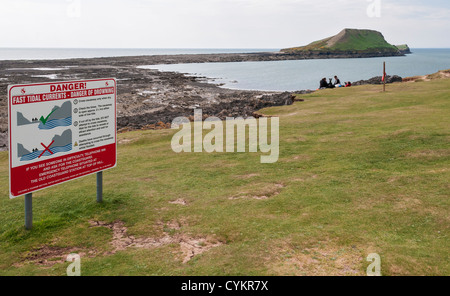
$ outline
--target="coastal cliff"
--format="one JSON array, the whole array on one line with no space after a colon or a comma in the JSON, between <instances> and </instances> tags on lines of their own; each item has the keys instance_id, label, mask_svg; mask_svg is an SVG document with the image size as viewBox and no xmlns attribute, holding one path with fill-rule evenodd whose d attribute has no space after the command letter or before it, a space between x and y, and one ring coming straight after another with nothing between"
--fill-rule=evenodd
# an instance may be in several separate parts
<instances>
[{"instance_id":1,"label":"coastal cliff","mask_svg":"<svg viewBox=\"0 0 450 296\"><path fill-rule=\"evenodd\" d=\"M404 54L410 54L412 53L408 45L406 44L402 44L404 45L398 45L396 46L401 53Z\"/></svg>"}]
</instances>

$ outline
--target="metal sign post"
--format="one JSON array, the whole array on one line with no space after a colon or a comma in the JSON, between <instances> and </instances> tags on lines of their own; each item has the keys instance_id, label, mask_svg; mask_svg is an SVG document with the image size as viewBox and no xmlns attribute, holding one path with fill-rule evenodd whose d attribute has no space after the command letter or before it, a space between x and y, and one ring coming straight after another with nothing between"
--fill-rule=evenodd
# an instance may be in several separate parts
<instances>
[{"instance_id":1,"label":"metal sign post","mask_svg":"<svg viewBox=\"0 0 450 296\"><path fill-rule=\"evenodd\" d=\"M32 229L33 221L32 200L32 193L30 193L25 195L25 226L26 230L30 230ZM101 171L97 173L97 202L102 204L103 200L103 172Z\"/></svg>"},{"instance_id":2,"label":"metal sign post","mask_svg":"<svg viewBox=\"0 0 450 296\"><path fill-rule=\"evenodd\" d=\"M32 221L33 217L32 208L32 193L30 193L25 195L25 226L26 230L31 230L32 228Z\"/></svg>"},{"instance_id":3,"label":"metal sign post","mask_svg":"<svg viewBox=\"0 0 450 296\"><path fill-rule=\"evenodd\" d=\"M97 173L97 203L102 203L103 199L102 200L103 188L103 176L102 171L101 171Z\"/></svg>"}]
</instances>

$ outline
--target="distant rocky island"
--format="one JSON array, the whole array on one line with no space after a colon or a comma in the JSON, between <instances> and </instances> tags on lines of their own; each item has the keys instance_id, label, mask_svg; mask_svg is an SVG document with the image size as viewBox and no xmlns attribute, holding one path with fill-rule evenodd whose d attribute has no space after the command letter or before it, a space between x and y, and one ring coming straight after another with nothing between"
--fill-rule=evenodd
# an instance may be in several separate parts
<instances>
[{"instance_id":1,"label":"distant rocky island","mask_svg":"<svg viewBox=\"0 0 450 296\"><path fill-rule=\"evenodd\" d=\"M408 53L411 53L409 48L406 44L398 46L392 45L388 43L380 32L372 30L350 29L344 29L337 35L313 42L305 46L282 49L281 52L286 54L299 55L312 58L343 57L353 57L357 58L364 57L374 57L397 56L401 56Z\"/></svg>"}]
</instances>

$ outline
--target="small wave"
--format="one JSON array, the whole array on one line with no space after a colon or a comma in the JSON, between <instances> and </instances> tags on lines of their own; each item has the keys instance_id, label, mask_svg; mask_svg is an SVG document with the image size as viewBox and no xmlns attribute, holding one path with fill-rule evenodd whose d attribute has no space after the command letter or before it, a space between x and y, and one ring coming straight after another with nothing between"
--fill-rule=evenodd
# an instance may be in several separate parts
<instances>
[{"instance_id":1,"label":"small wave","mask_svg":"<svg viewBox=\"0 0 450 296\"><path fill-rule=\"evenodd\" d=\"M57 127L61 127L68 126L72 125L72 117L67 117L69 118L61 119L56 119L48 121L45 125L41 122L38 127L39 129L44 130L50 130Z\"/></svg>"},{"instance_id":2,"label":"small wave","mask_svg":"<svg viewBox=\"0 0 450 296\"><path fill-rule=\"evenodd\" d=\"M45 151L45 152L41 157L41 158L45 156L51 156L58 153L71 151L72 149L72 143L69 143L69 144L65 146L61 146L55 147L50 148L50 150L53 154L52 155L49 151ZM21 157L20 161L28 161L36 159L40 156L43 151L44 150L40 151L36 151L32 153L25 155Z\"/></svg>"}]
</instances>

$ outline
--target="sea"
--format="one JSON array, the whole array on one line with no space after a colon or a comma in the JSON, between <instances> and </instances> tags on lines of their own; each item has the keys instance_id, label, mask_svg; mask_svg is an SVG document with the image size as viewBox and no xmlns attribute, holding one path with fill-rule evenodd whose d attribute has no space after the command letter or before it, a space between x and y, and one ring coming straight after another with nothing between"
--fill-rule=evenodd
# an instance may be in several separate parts
<instances>
[{"instance_id":1,"label":"sea","mask_svg":"<svg viewBox=\"0 0 450 296\"><path fill-rule=\"evenodd\" d=\"M401 57L368 58L354 59L334 59L283 61L251 62L211 63L159 65L139 65L140 68L183 73L187 75L207 77L209 82L219 84L223 87L232 89L249 90L280 91L312 90L317 89L322 78L333 78L336 74L342 82L363 80L382 75L383 71L383 62L386 62L386 74L391 75L397 75L404 77L432 74L440 70L450 69L450 49L438 49L412 48L412 54ZM220 53L276 52L280 49L142 49L34 49L30 48L24 49L12 49L0 48L0 65L2 60L60 59L129 56Z\"/></svg>"}]
</instances>

